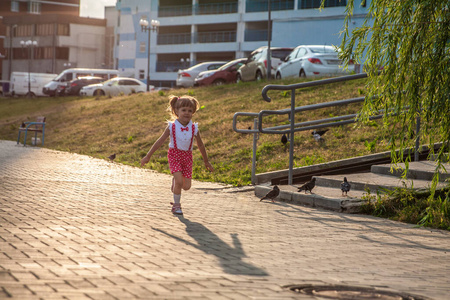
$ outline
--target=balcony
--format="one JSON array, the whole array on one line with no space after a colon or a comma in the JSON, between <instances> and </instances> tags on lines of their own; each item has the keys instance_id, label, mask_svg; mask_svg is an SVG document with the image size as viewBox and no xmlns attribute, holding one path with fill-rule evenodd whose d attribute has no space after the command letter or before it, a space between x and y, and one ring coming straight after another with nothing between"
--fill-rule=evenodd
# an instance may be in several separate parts
<instances>
[{"instance_id":1,"label":"balcony","mask_svg":"<svg viewBox=\"0 0 450 300\"><path fill-rule=\"evenodd\" d=\"M236 31L215 31L211 32L198 32L194 34L194 38L193 43L219 43L236 42ZM160 45L191 44L191 33L176 33L172 34L168 33L169 34L159 34L157 38L157 44Z\"/></svg>"},{"instance_id":2,"label":"balcony","mask_svg":"<svg viewBox=\"0 0 450 300\"><path fill-rule=\"evenodd\" d=\"M214 32L197 32L195 40L196 43L221 43L232 42L236 42L236 31L218 31Z\"/></svg>"},{"instance_id":3,"label":"balcony","mask_svg":"<svg viewBox=\"0 0 450 300\"><path fill-rule=\"evenodd\" d=\"M159 34L157 37L157 44L160 45L164 45L185 44L190 44L191 42L191 33L168 33L164 34Z\"/></svg>"},{"instance_id":4,"label":"balcony","mask_svg":"<svg viewBox=\"0 0 450 300\"><path fill-rule=\"evenodd\" d=\"M299 5L300 9L308 9L319 8L322 0L299 0L300 4ZM331 7L346 6L346 0L325 0L324 8L325 7Z\"/></svg>"},{"instance_id":5,"label":"balcony","mask_svg":"<svg viewBox=\"0 0 450 300\"><path fill-rule=\"evenodd\" d=\"M238 1L234 2L211 3L192 5L163 6L160 6L158 10L158 17L167 17L182 16L197 15L220 14L224 14L237 13L238 9Z\"/></svg>"},{"instance_id":6,"label":"balcony","mask_svg":"<svg viewBox=\"0 0 450 300\"><path fill-rule=\"evenodd\" d=\"M246 12L263 12L268 11L268 0L256 0L258 1L247 0L246 5ZM289 10L293 10L294 8L294 0L272 0L271 3L271 11Z\"/></svg>"}]
</instances>

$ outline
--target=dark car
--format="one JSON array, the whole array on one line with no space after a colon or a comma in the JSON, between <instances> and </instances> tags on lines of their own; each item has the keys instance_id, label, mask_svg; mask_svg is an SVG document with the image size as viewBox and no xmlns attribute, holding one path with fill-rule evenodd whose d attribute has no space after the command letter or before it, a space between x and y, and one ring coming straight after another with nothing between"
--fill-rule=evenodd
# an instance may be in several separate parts
<instances>
[{"instance_id":1,"label":"dark car","mask_svg":"<svg viewBox=\"0 0 450 300\"><path fill-rule=\"evenodd\" d=\"M195 85L199 86L210 85L221 85L227 83L235 83L237 76L237 70L244 64L247 59L245 58L239 58L241 59L236 59L227 63L221 67L216 70L205 71L200 73L195 80Z\"/></svg>"},{"instance_id":2,"label":"dark car","mask_svg":"<svg viewBox=\"0 0 450 300\"><path fill-rule=\"evenodd\" d=\"M79 95L81 88L88 85L100 83L105 81L105 79L101 77L89 76L85 76L87 77L80 77L71 81L67 83L64 93L67 95Z\"/></svg>"}]
</instances>

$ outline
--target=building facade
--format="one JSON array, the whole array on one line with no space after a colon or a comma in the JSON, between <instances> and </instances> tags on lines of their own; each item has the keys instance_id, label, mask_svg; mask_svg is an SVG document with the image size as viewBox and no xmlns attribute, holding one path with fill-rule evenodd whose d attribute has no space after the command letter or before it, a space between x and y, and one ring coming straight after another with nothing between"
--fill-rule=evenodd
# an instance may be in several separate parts
<instances>
[{"instance_id":1,"label":"building facade","mask_svg":"<svg viewBox=\"0 0 450 300\"><path fill-rule=\"evenodd\" d=\"M12 16L29 15L27 16L36 15L59 14L77 16L79 15L80 0L48 0L44 1L36 0L1 0L0 3L0 79L8 79L10 74L3 74L3 65L8 63L8 47L5 47L6 39L10 37L8 27L3 22L4 17Z\"/></svg>"},{"instance_id":2,"label":"building facade","mask_svg":"<svg viewBox=\"0 0 450 300\"><path fill-rule=\"evenodd\" d=\"M3 16L1 22L4 29L3 48L5 54L2 58L2 80L8 80L13 71L21 72L59 73L63 70L70 67L101 68L107 67L106 32L106 19L79 18L79 4L80 0L36 1L27 0L13 1L2 0L2 15L4 10L14 11ZM28 41L36 42L31 47L23 43ZM108 63L115 62L110 57ZM6 1L8 5L4 5Z\"/></svg>"},{"instance_id":3,"label":"building facade","mask_svg":"<svg viewBox=\"0 0 450 300\"><path fill-rule=\"evenodd\" d=\"M150 80L155 86L166 85L173 85L176 78L178 69L183 69L201 62L215 60L229 60L248 56L249 53L259 47L268 45L268 37L271 33L271 47L294 47L302 44L339 45L341 41L340 31L343 29L347 0L325 0L325 9L319 10L321 0L270 0L270 23L269 21L269 0L118 0L116 6L119 12L116 34L116 50L117 68L124 75L145 80L147 72L147 55L150 50ZM356 1L351 26L361 25L371 1ZM148 33L142 31L138 22L141 18L160 21L159 31L151 33L149 44Z\"/></svg>"}]
</instances>

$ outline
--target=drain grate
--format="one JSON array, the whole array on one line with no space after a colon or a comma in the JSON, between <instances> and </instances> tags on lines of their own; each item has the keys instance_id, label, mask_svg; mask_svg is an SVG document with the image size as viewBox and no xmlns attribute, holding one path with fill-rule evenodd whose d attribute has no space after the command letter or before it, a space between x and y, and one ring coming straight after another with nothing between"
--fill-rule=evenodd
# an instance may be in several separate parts
<instances>
[{"instance_id":1,"label":"drain grate","mask_svg":"<svg viewBox=\"0 0 450 300\"><path fill-rule=\"evenodd\" d=\"M285 287L290 290L297 293L315 296L321 298L329 299L352 300L370 299L385 300L426 300L426 298L396 292L379 290L372 288L350 286L334 285L291 285Z\"/></svg>"}]
</instances>

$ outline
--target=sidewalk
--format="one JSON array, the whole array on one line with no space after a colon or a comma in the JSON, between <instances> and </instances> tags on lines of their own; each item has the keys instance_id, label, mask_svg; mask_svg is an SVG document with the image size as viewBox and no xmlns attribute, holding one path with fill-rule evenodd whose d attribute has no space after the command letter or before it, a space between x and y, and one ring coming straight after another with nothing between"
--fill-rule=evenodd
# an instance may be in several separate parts
<instances>
[{"instance_id":1,"label":"sidewalk","mask_svg":"<svg viewBox=\"0 0 450 300\"><path fill-rule=\"evenodd\" d=\"M183 217L174 217L169 210L171 176L79 155L31 147L16 146L15 142L0 140L0 299L318 299L309 295L295 293L283 287L289 285L338 285L366 287L415 295L417 299L450 299L450 232L428 229L368 216L344 214L285 203L259 202L253 191L236 193L220 184L193 182L193 188L182 195Z\"/></svg>"}]
</instances>

